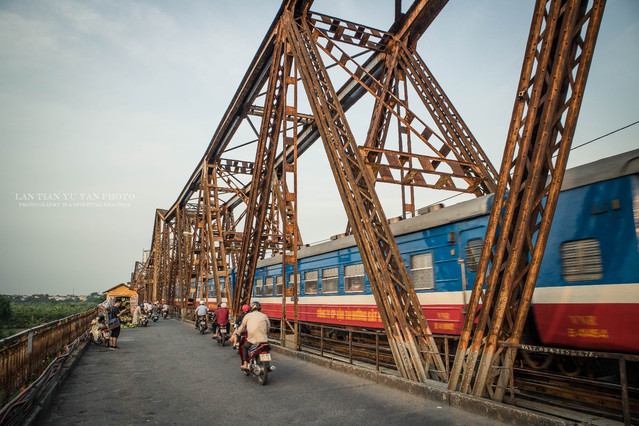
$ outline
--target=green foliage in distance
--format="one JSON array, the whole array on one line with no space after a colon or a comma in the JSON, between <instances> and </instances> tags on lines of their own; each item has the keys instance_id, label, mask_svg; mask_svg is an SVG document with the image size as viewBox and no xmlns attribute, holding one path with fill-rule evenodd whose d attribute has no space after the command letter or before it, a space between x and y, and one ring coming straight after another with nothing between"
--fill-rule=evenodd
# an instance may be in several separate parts
<instances>
[{"instance_id":1,"label":"green foliage in distance","mask_svg":"<svg viewBox=\"0 0 639 426\"><path fill-rule=\"evenodd\" d=\"M48 297L48 295L39 295L39 297L32 296L24 298L0 295L0 339L13 335L23 330L35 327L79 313L85 312L93 308L104 300L105 296L94 293L84 301L78 301L72 298L58 301Z\"/></svg>"}]
</instances>

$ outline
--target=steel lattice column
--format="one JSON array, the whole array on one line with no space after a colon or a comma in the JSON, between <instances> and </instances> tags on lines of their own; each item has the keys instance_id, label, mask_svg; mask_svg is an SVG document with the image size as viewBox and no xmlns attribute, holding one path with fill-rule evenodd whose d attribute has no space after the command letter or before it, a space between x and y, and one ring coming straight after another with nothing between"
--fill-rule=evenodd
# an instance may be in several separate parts
<instances>
[{"instance_id":1,"label":"steel lattice column","mask_svg":"<svg viewBox=\"0 0 639 426\"><path fill-rule=\"evenodd\" d=\"M345 116L304 16L301 20L294 22L290 12L282 16L285 27L320 134L366 270L368 275L400 374L414 380L425 381L430 374L444 378L446 374L443 364L433 340L429 337L430 331L382 209L374 189L373 177L367 169L347 123Z\"/></svg>"},{"instance_id":2,"label":"steel lattice column","mask_svg":"<svg viewBox=\"0 0 639 426\"><path fill-rule=\"evenodd\" d=\"M271 64L263 117L255 160L252 184L246 213L240 260L238 266L237 279L233 301L233 306L237 307L249 303L252 292L255 269L258 259L263 256L264 244L263 240L265 220L271 193L271 178L273 174L275 157L282 118L282 110L281 105L285 102L282 98L285 74L282 62L285 55L285 45L283 35L279 32L276 40Z\"/></svg>"},{"instance_id":3,"label":"steel lattice column","mask_svg":"<svg viewBox=\"0 0 639 426\"><path fill-rule=\"evenodd\" d=\"M466 317L448 388L480 396L487 393L496 400L502 400L517 350L499 348L499 340L518 344L524 326L551 224L564 173L604 7L606 0L537 0L517 95L499 178L499 183L468 309L470 313L480 310L478 316L470 315Z\"/></svg>"}]
</instances>

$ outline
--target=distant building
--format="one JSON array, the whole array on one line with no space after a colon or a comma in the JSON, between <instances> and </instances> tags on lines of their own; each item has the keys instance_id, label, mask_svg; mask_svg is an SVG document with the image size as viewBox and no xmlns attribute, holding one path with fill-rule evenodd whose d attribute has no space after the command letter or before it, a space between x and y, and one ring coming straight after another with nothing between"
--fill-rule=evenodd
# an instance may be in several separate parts
<instances>
[{"instance_id":1,"label":"distant building","mask_svg":"<svg viewBox=\"0 0 639 426\"><path fill-rule=\"evenodd\" d=\"M112 297L116 298L120 297L131 298L131 306L136 306L138 299L138 293L130 288L125 284L121 283L105 291L107 300Z\"/></svg>"}]
</instances>

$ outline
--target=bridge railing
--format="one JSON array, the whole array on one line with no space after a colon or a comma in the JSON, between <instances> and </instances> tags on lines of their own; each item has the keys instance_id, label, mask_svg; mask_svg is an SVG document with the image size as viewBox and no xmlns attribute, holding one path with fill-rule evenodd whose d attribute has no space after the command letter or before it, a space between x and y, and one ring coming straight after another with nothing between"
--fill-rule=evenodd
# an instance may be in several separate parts
<instances>
[{"instance_id":1,"label":"bridge railing","mask_svg":"<svg viewBox=\"0 0 639 426\"><path fill-rule=\"evenodd\" d=\"M88 331L92 320L97 316L97 307L88 311L74 315L26 330L13 336L0 340L0 407L6 405L13 396L24 388L33 380L39 376L47 367L50 361L65 351L66 346L73 342Z\"/></svg>"}]
</instances>

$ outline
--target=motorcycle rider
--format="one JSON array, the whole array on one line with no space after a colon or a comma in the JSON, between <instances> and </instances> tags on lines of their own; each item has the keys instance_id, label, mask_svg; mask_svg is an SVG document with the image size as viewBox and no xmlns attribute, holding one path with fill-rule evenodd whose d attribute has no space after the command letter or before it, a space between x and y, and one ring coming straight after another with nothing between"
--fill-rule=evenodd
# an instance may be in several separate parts
<instances>
[{"instance_id":1,"label":"motorcycle rider","mask_svg":"<svg viewBox=\"0 0 639 426\"><path fill-rule=\"evenodd\" d=\"M245 370L248 369L248 355L249 349L252 345L262 343L268 342L268 338L267 334L270 327L269 317L261 312L261 306L260 302L256 301L251 303L249 313L245 315L239 328L236 330L234 334L240 335L245 328L247 331L247 341L242 345L243 355L243 363L241 368Z\"/></svg>"},{"instance_id":2,"label":"motorcycle rider","mask_svg":"<svg viewBox=\"0 0 639 426\"><path fill-rule=\"evenodd\" d=\"M241 324L244 317L248 312L250 308L249 305L246 304L242 306L242 311L240 315L238 315L237 319L234 325L234 330L240 327ZM240 335L235 335L235 339L234 343L233 348L236 349L246 341L246 330ZM242 363L244 360L243 355L243 351L239 351L240 356Z\"/></svg>"},{"instance_id":3,"label":"motorcycle rider","mask_svg":"<svg viewBox=\"0 0 639 426\"><path fill-rule=\"evenodd\" d=\"M222 302L219 308L214 311L212 317L212 328L214 332L213 339L216 339L218 335L218 329L220 325L227 325L227 331L228 329L228 325L229 311L227 307L227 302Z\"/></svg>"},{"instance_id":4,"label":"motorcycle rider","mask_svg":"<svg viewBox=\"0 0 639 426\"><path fill-rule=\"evenodd\" d=\"M206 324L207 318L207 314L209 310L207 306L206 305L204 300L201 300L198 307L196 308L195 312L196 318L195 323L195 327L197 330L199 322L202 317Z\"/></svg>"}]
</instances>

